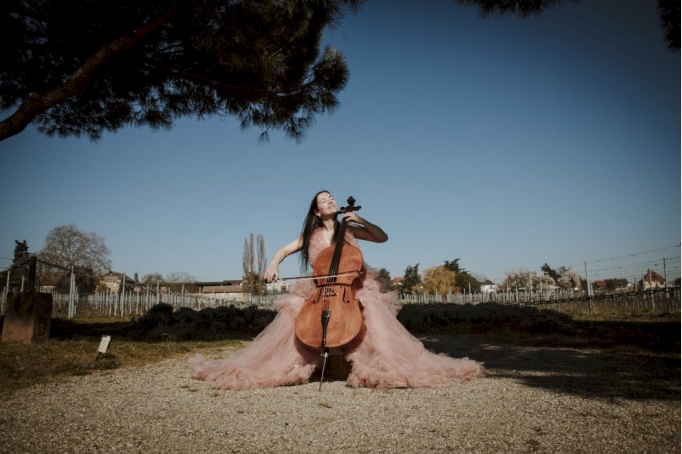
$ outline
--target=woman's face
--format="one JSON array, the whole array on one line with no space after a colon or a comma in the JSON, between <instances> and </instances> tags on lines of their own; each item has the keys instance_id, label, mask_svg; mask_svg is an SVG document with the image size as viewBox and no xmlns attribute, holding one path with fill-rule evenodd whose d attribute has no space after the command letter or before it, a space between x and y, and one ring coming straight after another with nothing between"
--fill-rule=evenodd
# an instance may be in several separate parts
<instances>
[{"instance_id":1,"label":"woman's face","mask_svg":"<svg viewBox=\"0 0 682 454\"><path fill-rule=\"evenodd\" d=\"M332 195L326 192L323 192L317 195L317 208L316 215L322 217L336 215L338 210L338 206Z\"/></svg>"}]
</instances>

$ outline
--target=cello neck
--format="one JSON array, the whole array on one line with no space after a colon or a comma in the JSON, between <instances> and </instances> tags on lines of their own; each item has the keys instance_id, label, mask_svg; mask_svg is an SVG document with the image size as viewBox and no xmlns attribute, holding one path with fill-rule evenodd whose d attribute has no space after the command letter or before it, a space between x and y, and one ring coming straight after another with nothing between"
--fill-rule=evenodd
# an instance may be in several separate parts
<instances>
[{"instance_id":1,"label":"cello neck","mask_svg":"<svg viewBox=\"0 0 682 454\"><path fill-rule=\"evenodd\" d=\"M331 262L330 261L329 274L330 276L334 276L337 274L343 247L345 241L346 223L341 221L337 235L335 247ZM333 283L336 277L331 277L327 280L331 279Z\"/></svg>"},{"instance_id":2,"label":"cello neck","mask_svg":"<svg viewBox=\"0 0 682 454\"><path fill-rule=\"evenodd\" d=\"M329 276L337 276L342 252L345 241L345 236L347 225L347 223L342 220L337 233L335 247L329 269ZM352 211L356 211L360 209L360 206L355 206L355 200L352 196L347 199L348 206L341 208L338 214L344 214ZM326 281L329 283L335 282L336 277L331 277Z\"/></svg>"}]
</instances>

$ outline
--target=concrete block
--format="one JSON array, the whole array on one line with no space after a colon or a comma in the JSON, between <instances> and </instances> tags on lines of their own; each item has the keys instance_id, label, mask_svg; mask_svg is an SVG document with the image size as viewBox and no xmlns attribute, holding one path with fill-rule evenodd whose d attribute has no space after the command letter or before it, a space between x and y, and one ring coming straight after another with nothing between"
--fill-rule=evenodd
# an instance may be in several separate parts
<instances>
[{"instance_id":1,"label":"concrete block","mask_svg":"<svg viewBox=\"0 0 682 454\"><path fill-rule=\"evenodd\" d=\"M2 341L11 340L18 340L28 344L45 342L49 339L50 327L53 305L52 295L49 293L27 292L9 293L7 299L5 315L2 331Z\"/></svg>"}]
</instances>

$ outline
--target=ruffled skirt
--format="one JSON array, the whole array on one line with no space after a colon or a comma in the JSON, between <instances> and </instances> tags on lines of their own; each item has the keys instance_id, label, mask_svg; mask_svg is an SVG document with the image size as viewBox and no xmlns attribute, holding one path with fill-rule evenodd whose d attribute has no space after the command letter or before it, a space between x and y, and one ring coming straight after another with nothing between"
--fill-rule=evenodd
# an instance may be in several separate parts
<instances>
[{"instance_id":1,"label":"ruffled skirt","mask_svg":"<svg viewBox=\"0 0 682 454\"><path fill-rule=\"evenodd\" d=\"M431 352L417 339L409 333L397 319L399 308L395 303L395 295L391 293L381 293L376 273L370 270L362 288L356 294L362 305L367 333L359 348L345 357L352 365L346 384L352 387L365 387L382 389L411 387L432 387L440 384L470 381L484 376L483 364L466 358L459 359ZM299 282L291 287L290 293L281 297L276 304L277 314L273 321L245 348L230 355L221 362L214 362L198 354L189 360L191 378L215 382L218 388L233 390L273 387L306 383L321 361L320 355L310 351L297 340L294 331L296 316L307 299L313 295L314 287L310 282Z\"/></svg>"}]
</instances>

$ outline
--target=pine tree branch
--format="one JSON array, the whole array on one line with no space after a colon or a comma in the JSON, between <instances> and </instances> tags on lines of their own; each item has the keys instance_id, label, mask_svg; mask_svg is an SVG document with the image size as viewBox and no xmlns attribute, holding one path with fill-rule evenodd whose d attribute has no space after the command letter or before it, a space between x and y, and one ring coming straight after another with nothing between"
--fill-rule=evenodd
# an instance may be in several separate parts
<instances>
[{"instance_id":1,"label":"pine tree branch","mask_svg":"<svg viewBox=\"0 0 682 454\"><path fill-rule=\"evenodd\" d=\"M130 33L104 46L89 58L62 84L41 94L33 92L21 104L14 114L0 122L0 141L17 134L24 130L37 116L54 106L59 104L84 91L89 80L98 69L110 62L113 58L138 44L148 36L161 28L176 13L182 0L172 0L172 2L162 15L152 22L147 23Z\"/></svg>"}]
</instances>

